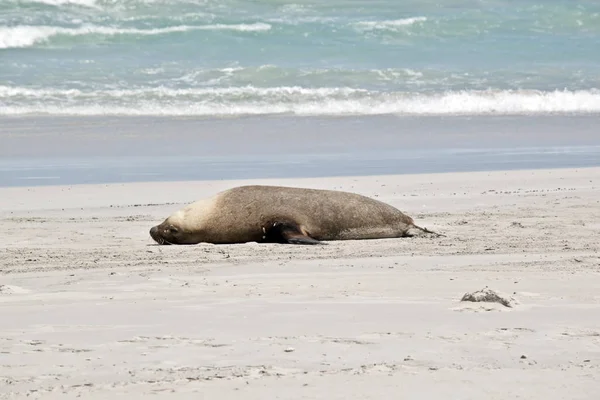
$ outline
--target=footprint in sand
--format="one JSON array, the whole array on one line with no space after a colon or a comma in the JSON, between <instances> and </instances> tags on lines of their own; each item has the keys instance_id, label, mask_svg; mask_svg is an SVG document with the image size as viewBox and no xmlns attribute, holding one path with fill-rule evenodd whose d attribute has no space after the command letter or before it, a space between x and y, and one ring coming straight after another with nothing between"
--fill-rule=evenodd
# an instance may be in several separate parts
<instances>
[{"instance_id":1,"label":"footprint in sand","mask_svg":"<svg viewBox=\"0 0 600 400\"><path fill-rule=\"evenodd\" d=\"M0 285L0 294L24 294L29 293L32 291L17 286L7 285Z\"/></svg>"}]
</instances>

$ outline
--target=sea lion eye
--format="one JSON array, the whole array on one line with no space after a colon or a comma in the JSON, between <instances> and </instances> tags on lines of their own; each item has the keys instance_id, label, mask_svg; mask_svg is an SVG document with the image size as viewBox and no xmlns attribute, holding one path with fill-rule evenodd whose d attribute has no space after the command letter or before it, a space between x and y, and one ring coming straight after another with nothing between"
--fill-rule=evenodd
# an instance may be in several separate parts
<instances>
[{"instance_id":1,"label":"sea lion eye","mask_svg":"<svg viewBox=\"0 0 600 400\"><path fill-rule=\"evenodd\" d=\"M169 232L174 234L178 232L178 229L174 227L170 227L169 230Z\"/></svg>"}]
</instances>

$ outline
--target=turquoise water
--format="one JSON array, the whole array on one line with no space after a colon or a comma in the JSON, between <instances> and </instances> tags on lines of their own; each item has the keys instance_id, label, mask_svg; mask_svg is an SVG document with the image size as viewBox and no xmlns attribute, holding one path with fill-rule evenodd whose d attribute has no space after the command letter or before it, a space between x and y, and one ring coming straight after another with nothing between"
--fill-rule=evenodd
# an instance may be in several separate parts
<instances>
[{"instance_id":1,"label":"turquoise water","mask_svg":"<svg viewBox=\"0 0 600 400\"><path fill-rule=\"evenodd\" d=\"M158 115L231 116L255 114L336 115L519 114L600 113L600 1L539 0L407 0L332 0L328 1L142 0L0 0L0 115Z\"/></svg>"}]
</instances>

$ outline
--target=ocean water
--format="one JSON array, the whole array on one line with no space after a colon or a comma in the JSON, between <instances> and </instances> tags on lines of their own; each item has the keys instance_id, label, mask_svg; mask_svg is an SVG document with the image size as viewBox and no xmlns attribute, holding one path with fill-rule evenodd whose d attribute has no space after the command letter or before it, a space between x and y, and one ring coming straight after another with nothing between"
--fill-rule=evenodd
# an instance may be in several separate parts
<instances>
[{"instance_id":1,"label":"ocean water","mask_svg":"<svg viewBox=\"0 0 600 400\"><path fill-rule=\"evenodd\" d=\"M324 116L389 114L398 115L502 115L587 114L600 112L600 1L568 0L296 0L0 0L0 116L45 115L100 116L135 115L216 117L271 114Z\"/></svg>"}]
</instances>

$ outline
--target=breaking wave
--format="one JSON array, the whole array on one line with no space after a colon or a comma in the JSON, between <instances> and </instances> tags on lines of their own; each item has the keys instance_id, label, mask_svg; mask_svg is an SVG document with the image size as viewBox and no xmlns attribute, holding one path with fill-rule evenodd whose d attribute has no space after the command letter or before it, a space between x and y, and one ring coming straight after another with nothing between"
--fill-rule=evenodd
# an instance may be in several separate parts
<instances>
[{"instance_id":1,"label":"breaking wave","mask_svg":"<svg viewBox=\"0 0 600 400\"><path fill-rule=\"evenodd\" d=\"M297 86L264 88L250 86L221 88L199 88L179 89L160 87L90 91L75 89L40 89L0 86L0 115L44 114L61 115L113 115L222 116L284 114L323 116L396 114L401 115L553 114L562 113L600 113L600 90L558 91L493 90L483 91L453 91L433 94L373 91L345 87L339 88L306 88Z\"/></svg>"},{"instance_id":2,"label":"breaking wave","mask_svg":"<svg viewBox=\"0 0 600 400\"><path fill-rule=\"evenodd\" d=\"M245 32L254 32L267 31L271 29L271 25L264 23L254 23L252 24L217 24L193 26L184 25L161 28L147 29L106 27L93 25L88 25L72 28L48 26L30 26L26 25L11 27L0 27L0 49L29 47L37 44L46 42L57 35L72 36L97 35L111 36L122 35L136 35L140 36L159 35L177 32L181 32L199 30L225 30Z\"/></svg>"},{"instance_id":3,"label":"breaking wave","mask_svg":"<svg viewBox=\"0 0 600 400\"><path fill-rule=\"evenodd\" d=\"M358 29L364 31L386 30L393 31L397 31L406 27L419 23L427 21L427 17L413 17L409 18L394 20L372 21L363 21L355 23L354 26Z\"/></svg>"}]
</instances>

